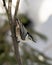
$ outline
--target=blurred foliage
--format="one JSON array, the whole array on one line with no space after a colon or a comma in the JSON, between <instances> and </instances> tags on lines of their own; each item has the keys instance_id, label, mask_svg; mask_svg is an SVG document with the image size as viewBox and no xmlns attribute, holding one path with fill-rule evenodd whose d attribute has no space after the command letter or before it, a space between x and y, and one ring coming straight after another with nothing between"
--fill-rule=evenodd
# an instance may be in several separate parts
<instances>
[{"instance_id":1,"label":"blurred foliage","mask_svg":"<svg viewBox=\"0 0 52 65\"><path fill-rule=\"evenodd\" d=\"M7 33L10 29L10 27L8 21L6 21L4 25L0 28L0 65L17 65L16 59L15 58L13 46L12 42L9 42L7 39L6 41L6 37L8 37ZM22 52L21 55L22 60L23 64L24 65L52 65L52 64L51 64L47 61L52 61L52 59L49 58L42 53L37 50L32 48L31 46L26 43L25 43L21 46L20 47ZM31 29L29 24L31 23L29 19L25 16L21 15L21 18L20 16L18 17L24 25L26 28L27 26L28 31L34 36L35 35L39 36L41 39L46 39L47 40L46 36L45 36L38 32L33 30L32 27ZM9 36L11 37L10 34ZM36 38L36 37L35 36L35 38ZM9 39L10 39L10 38L9 37Z\"/></svg>"}]
</instances>

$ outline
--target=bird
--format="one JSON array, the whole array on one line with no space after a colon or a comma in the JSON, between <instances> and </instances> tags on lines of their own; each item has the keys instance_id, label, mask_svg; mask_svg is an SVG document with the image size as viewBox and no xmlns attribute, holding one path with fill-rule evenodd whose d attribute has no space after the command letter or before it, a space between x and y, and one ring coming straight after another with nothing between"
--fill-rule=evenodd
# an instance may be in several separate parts
<instances>
[{"instance_id":1,"label":"bird","mask_svg":"<svg viewBox=\"0 0 52 65\"><path fill-rule=\"evenodd\" d=\"M27 30L22 23L21 23L19 19L16 19L16 37L17 37L19 41L25 41L26 39L26 38L34 42L36 42L33 38L32 36Z\"/></svg>"}]
</instances>

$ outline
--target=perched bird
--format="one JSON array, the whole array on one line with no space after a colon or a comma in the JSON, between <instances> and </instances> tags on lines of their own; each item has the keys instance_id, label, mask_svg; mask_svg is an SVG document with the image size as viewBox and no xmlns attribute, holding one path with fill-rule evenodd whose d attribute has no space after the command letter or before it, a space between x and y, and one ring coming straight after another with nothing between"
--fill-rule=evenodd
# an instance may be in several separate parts
<instances>
[{"instance_id":1,"label":"perched bird","mask_svg":"<svg viewBox=\"0 0 52 65\"><path fill-rule=\"evenodd\" d=\"M20 21L19 19L16 19L16 25L17 23L16 28L16 36L20 42L21 41L23 40L23 41L27 39L25 38L27 38L33 41L34 42L35 42L32 36L27 30L24 26Z\"/></svg>"}]
</instances>

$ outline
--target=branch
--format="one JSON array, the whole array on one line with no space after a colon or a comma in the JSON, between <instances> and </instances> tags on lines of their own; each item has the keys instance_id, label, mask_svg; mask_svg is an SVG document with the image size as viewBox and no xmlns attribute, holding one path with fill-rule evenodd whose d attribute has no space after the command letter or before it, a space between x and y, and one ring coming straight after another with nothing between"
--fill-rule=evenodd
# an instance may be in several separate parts
<instances>
[{"instance_id":1,"label":"branch","mask_svg":"<svg viewBox=\"0 0 52 65\"><path fill-rule=\"evenodd\" d=\"M12 23L11 28L12 35L13 43L15 51L16 59L18 63L18 65L22 65L22 62L20 57L19 48L19 42L16 36L16 24L15 26L16 23L13 19L14 23Z\"/></svg>"},{"instance_id":2,"label":"branch","mask_svg":"<svg viewBox=\"0 0 52 65\"><path fill-rule=\"evenodd\" d=\"M17 0L15 11L14 15L14 19L16 19L17 14L19 6L20 0Z\"/></svg>"},{"instance_id":3,"label":"branch","mask_svg":"<svg viewBox=\"0 0 52 65\"><path fill-rule=\"evenodd\" d=\"M3 1L3 5L5 8L7 15L8 17L8 11L5 0L1 0Z\"/></svg>"},{"instance_id":4,"label":"branch","mask_svg":"<svg viewBox=\"0 0 52 65\"><path fill-rule=\"evenodd\" d=\"M3 5L5 8L9 21L11 20L11 14L10 16L11 12L10 14L11 10L11 6L8 6L8 10L7 8L5 0L1 0L3 1ZM9 0L9 2L13 2L12 1L12 0L11 1ZM9 10L10 8L10 12ZM9 3L9 4L10 4L11 3Z\"/></svg>"},{"instance_id":5,"label":"branch","mask_svg":"<svg viewBox=\"0 0 52 65\"><path fill-rule=\"evenodd\" d=\"M11 9L12 4L12 0L8 0L8 12L9 16L8 14L9 18L9 21L11 24L12 20Z\"/></svg>"},{"instance_id":6,"label":"branch","mask_svg":"<svg viewBox=\"0 0 52 65\"><path fill-rule=\"evenodd\" d=\"M18 65L22 65L22 63L19 52L19 43L17 38L16 37L16 21L15 20L16 14L18 10L19 2L20 0L17 1L16 6L14 17L14 19L12 19L11 10L11 8L12 0L9 0L8 3L8 10L6 6L5 0L3 0L3 2L6 12L7 13L10 24L11 31L12 35L13 42L15 53L16 59L18 63Z\"/></svg>"}]
</instances>

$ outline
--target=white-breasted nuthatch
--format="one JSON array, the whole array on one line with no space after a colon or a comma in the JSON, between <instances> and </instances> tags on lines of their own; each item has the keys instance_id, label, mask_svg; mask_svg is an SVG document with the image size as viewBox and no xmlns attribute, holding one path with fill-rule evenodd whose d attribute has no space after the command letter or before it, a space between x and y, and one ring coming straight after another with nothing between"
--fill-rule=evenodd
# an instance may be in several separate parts
<instances>
[{"instance_id":1,"label":"white-breasted nuthatch","mask_svg":"<svg viewBox=\"0 0 52 65\"><path fill-rule=\"evenodd\" d=\"M26 37L34 42L36 42L30 34L26 29L22 23L21 23L19 19L16 19L16 25L17 23L16 28L16 36L20 42L20 40L24 40L22 41L26 40Z\"/></svg>"}]
</instances>

